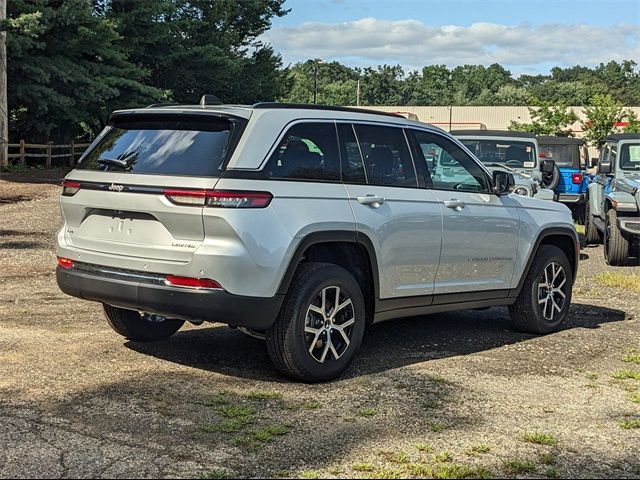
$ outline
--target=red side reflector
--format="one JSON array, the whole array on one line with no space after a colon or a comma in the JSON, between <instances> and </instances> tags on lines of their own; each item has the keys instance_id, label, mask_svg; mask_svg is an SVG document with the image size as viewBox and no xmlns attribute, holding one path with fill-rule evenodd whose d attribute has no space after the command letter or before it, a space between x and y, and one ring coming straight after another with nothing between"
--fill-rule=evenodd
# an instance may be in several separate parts
<instances>
[{"instance_id":1,"label":"red side reflector","mask_svg":"<svg viewBox=\"0 0 640 480\"><path fill-rule=\"evenodd\" d=\"M572 183L575 184L581 184L583 181L583 174L579 173L576 173L572 174Z\"/></svg>"},{"instance_id":2,"label":"red side reflector","mask_svg":"<svg viewBox=\"0 0 640 480\"><path fill-rule=\"evenodd\" d=\"M58 265L60 268L67 269L71 269L73 266L73 262L71 259L60 257L58 257Z\"/></svg>"},{"instance_id":3,"label":"red side reflector","mask_svg":"<svg viewBox=\"0 0 640 480\"><path fill-rule=\"evenodd\" d=\"M72 196L76 194L79 190L81 186L79 182L67 180L62 181L63 192L62 190L62 195L67 196Z\"/></svg>"},{"instance_id":4,"label":"red side reflector","mask_svg":"<svg viewBox=\"0 0 640 480\"><path fill-rule=\"evenodd\" d=\"M201 289L222 289L219 283L215 282L214 280L197 278L177 276L171 275L167 275L165 278L165 282L169 285L187 287Z\"/></svg>"},{"instance_id":5,"label":"red side reflector","mask_svg":"<svg viewBox=\"0 0 640 480\"><path fill-rule=\"evenodd\" d=\"M540 152L538 156L540 157L538 158L545 158L547 157L546 153L542 152Z\"/></svg>"}]
</instances>

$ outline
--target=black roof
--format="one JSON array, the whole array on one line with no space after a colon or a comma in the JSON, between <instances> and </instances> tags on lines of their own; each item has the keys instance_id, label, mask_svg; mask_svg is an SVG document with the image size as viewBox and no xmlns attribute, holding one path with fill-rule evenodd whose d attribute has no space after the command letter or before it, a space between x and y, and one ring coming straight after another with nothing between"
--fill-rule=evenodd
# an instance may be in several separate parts
<instances>
[{"instance_id":1,"label":"black roof","mask_svg":"<svg viewBox=\"0 0 640 480\"><path fill-rule=\"evenodd\" d=\"M527 138L534 139L535 135L530 132L513 131L505 130L466 130L453 130L449 132L451 135L458 136L491 136L510 137Z\"/></svg>"},{"instance_id":2,"label":"black roof","mask_svg":"<svg viewBox=\"0 0 640 480\"><path fill-rule=\"evenodd\" d=\"M605 141L611 141L632 140L640 140L640 133L621 133L617 134L613 134L606 137Z\"/></svg>"},{"instance_id":3,"label":"black roof","mask_svg":"<svg viewBox=\"0 0 640 480\"><path fill-rule=\"evenodd\" d=\"M539 136L537 137L539 145L580 145L580 146L585 144L584 140L580 138L569 137L547 136Z\"/></svg>"},{"instance_id":4,"label":"black roof","mask_svg":"<svg viewBox=\"0 0 640 480\"><path fill-rule=\"evenodd\" d=\"M334 111L349 112L390 116L397 118L402 116L396 113L365 109L355 107L333 106L329 105L309 104L284 103L278 102L259 102L250 107L254 109L304 109L315 110Z\"/></svg>"}]
</instances>

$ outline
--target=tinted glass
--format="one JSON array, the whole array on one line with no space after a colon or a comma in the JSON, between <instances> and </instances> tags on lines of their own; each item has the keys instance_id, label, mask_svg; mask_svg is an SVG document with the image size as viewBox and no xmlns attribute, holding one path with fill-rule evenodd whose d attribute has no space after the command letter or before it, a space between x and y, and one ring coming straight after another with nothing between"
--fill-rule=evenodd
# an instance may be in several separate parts
<instances>
[{"instance_id":1,"label":"tinted glass","mask_svg":"<svg viewBox=\"0 0 640 480\"><path fill-rule=\"evenodd\" d=\"M533 142L512 140L508 139L501 140L481 139L459 139L480 161L489 166L494 165L505 165L514 168L534 168L537 164L535 155L535 145Z\"/></svg>"},{"instance_id":2,"label":"tinted glass","mask_svg":"<svg viewBox=\"0 0 640 480\"><path fill-rule=\"evenodd\" d=\"M627 170L640 170L640 143L636 144L627 144L622 145L620 152L620 165L622 169Z\"/></svg>"},{"instance_id":3,"label":"tinted glass","mask_svg":"<svg viewBox=\"0 0 640 480\"><path fill-rule=\"evenodd\" d=\"M286 133L278 146L270 158L264 170L267 177L274 178L305 179L339 181L339 170L340 160L337 145L336 129L333 122L326 123L299 123L291 127Z\"/></svg>"},{"instance_id":4,"label":"tinted glass","mask_svg":"<svg viewBox=\"0 0 640 480\"><path fill-rule=\"evenodd\" d=\"M220 167L227 155L231 153L228 149L233 126L228 120L210 117L202 118L167 116L166 118L144 119L140 118L129 120L117 121L110 125L81 161L78 169L105 170L131 173L204 176L218 176Z\"/></svg>"},{"instance_id":5,"label":"tinted glass","mask_svg":"<svg viewBox=\"0 0 640 480\"><path fill-rule=\"evenodd\" d=\"M540 158L556 161L554 162L559 166L580 168L580 146L576 145L549 145L539 144L539 152Z\"/></svg>"},{"instance_id":6,"label":"tinted glass","mask_svg":"<svg viewBox=\"0 0 640 480\"><path fill-rule=\"evenodd\" d=\"M368 183L375 185L417 187L417 178L404 133L402 128L386 127L361 124L354 124L365 165Z\"/></svg>"},{"instance_id":7,"label":"tinted glass","mask_svg":"<svg viewBox=\"0 0 640 480\"><path fill-rule=\"evenodd\" d=\"M338 132L340 140L340 151L342 159L342 177L344 182L355 184L366 184L367 182L363 160L360 152L360 148L358 144L351 124L338 124Z\"/></svg>"},{"instance_id":8,"label":"tinted glass","mask_svg":"<svg viewBox=\"0 0 640 480\"><path fill-rule=\"evenodd\" d=\"M427 184L438 190L451 190L473 192L486 192L490 190L486 175L482 168L461 148L453 142L439 135L433 134L427 132L414 130L412 134L420 147L419 152L422 156L428 170L430 178L426 179Z\"/></svg>"}]
</instances>

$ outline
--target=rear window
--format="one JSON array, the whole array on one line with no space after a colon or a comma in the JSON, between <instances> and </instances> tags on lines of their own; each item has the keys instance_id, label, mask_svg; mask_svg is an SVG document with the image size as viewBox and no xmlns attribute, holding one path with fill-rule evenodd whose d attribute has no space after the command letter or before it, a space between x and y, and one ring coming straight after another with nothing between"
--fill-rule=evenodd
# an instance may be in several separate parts
<instances>
[{"instance_id":1,"label":"rear window","mask_svg":"<svg viewBox=\"0 0 640 480\"><path fill-rule=\"evenodd\" d=\"M540 158L545 158L553 161L560 166L580 168L580 149L579 145L551 145L539 144L539 154Z\"/></svg>"},{"instance_id":2,"label":"rear window","mask_svg":"<svg viewBox=\"0 0 640 480\"><path fill-rule=\"evenodd\" d=\"M139 118L117 120L106 129L83 158L77 168L81 169L125 172L129 173L197 176L219 176L219 168L231 153L230 149L233 126L231 120L210 116L202 116L197 118L184 116L164 116L151 119Z\"/></svg>"}]
</instances>

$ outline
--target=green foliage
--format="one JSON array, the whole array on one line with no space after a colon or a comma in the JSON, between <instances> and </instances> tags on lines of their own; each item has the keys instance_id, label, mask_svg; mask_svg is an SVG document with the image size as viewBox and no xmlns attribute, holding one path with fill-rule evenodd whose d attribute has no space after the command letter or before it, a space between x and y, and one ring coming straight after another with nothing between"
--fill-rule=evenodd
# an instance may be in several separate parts
<instances>
[{"instance_id":1,"label":"green foliage","mask_svg":"<svg viewBox=\"0 0 640 480\"><path fill-rule=\"evenodd\" d=\"M585 139L593 145L598 147L602 146L606 137L615 131L615 123L620 122L623 117L623 111L622 104L614 99L611 95L596 94L590 101L590 105L585 108L586 121L582 121L582 127L585 132Z\"/></svg>"},{"instance_id":2,"label":"green foliage","mask_svg":"<svg viewBox=\"0 0 640 480\"><path fill-rule=\"evenodd\" d=\"M640 133L640 118L636 115L634 111L628 110L626 113L626 120L628 123L624 129L625 132L629 132Z\"/></svg>"},{"instance_id":3,"label":"green foliage","mask_svg":"<svg viewBox=\"0 0 640 480\"><path fill-rule=\"evenodd\" d=\"M577 121L578 117L572 109L565 104L554 105L549 102L543 102L538 106L528 108L532 121L531 123L522 123L511 121L509 128L511 130L532 132L538 135L567 136L571 136L572 132L571 125Z\"/></svg>"}]
</instances>

